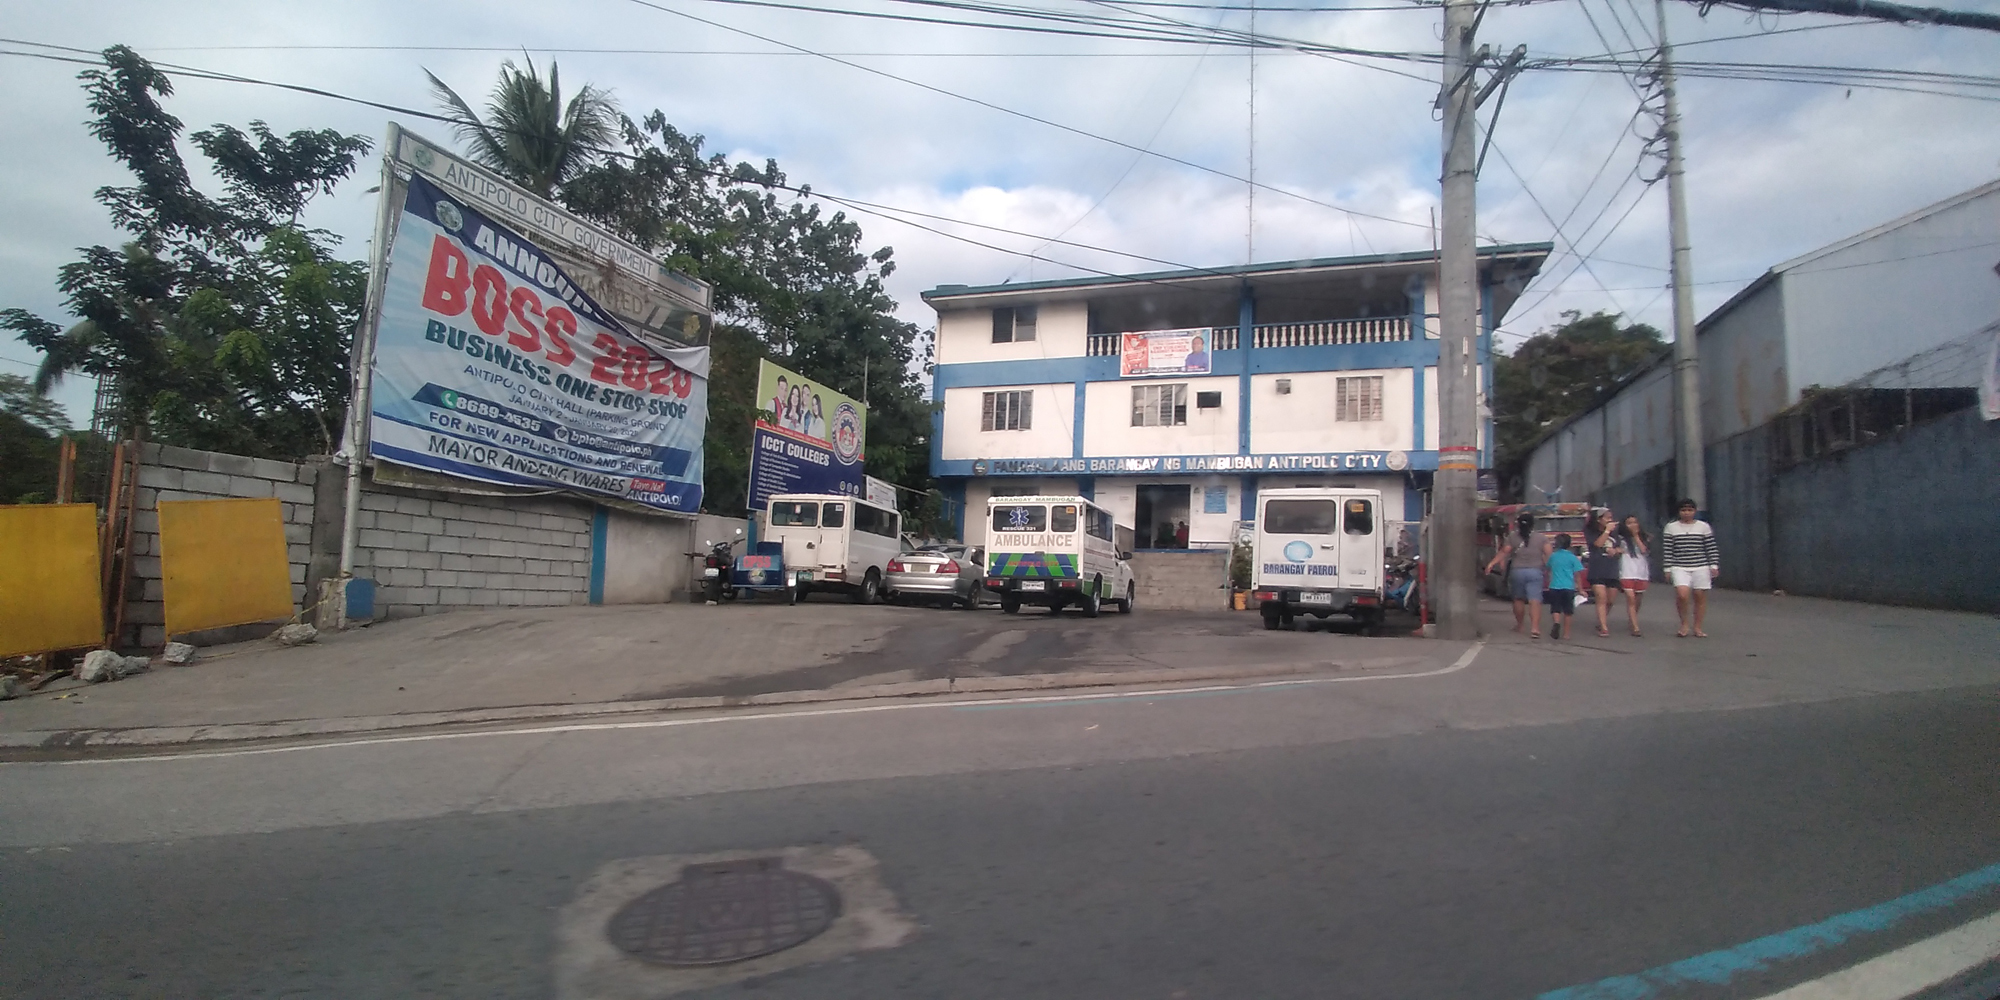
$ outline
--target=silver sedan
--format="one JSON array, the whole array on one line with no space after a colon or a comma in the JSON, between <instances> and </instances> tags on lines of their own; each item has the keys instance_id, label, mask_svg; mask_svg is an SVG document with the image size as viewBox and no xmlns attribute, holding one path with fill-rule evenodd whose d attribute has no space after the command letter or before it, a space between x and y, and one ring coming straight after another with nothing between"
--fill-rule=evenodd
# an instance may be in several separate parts
<instances>
[{"instance_id":1,"label":"silver sedan","mask_svg":"<svg viewBox=\"0 0 2000 1000\"><path fill-rule=\"evenodd\" d=\"M884 586L894 600L901 602L924 602L975 608L984 592L984 552L982 548L963 546L934 546L899 555L888 564Z\"/></svg>"}]
</instances>

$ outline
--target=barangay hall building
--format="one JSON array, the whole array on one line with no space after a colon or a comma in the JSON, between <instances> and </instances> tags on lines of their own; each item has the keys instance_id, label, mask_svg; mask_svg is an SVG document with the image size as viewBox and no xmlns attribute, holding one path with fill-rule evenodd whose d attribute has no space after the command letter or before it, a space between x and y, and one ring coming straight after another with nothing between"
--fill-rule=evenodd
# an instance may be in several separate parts
<instances>
[{"instance_id":1,"label":"barangay hall building","mask_svg":"<svg viewBox=\"0 0 2000 1000\"><path fill-rule=\"evenodd\" d=\"M1437 461L1439 332L1436 253L1427 251L985 286L941 285L923 295L938 314L932 471L956 506L961 538L974 545L985 543L984 503L996 495L1081 494L1112 510L1119 523L1134 526L1139 549L1202 549L1228 546L1237 522L1253 519L1258 490L1311 485L1349 485L1382 490L1388 519L1420 520ZM1542 243L1489 246L1479 249L1481 468L1491 468L1492 333L1553 248Z\"/></svg>"}]
</instances>

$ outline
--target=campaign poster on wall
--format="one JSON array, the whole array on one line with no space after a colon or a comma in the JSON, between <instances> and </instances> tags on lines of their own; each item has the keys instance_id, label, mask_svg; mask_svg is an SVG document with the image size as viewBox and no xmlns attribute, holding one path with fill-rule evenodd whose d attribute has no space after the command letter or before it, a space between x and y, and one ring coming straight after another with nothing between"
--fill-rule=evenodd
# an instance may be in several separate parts
<instances>
[{"instance_id":1,"label":"campaign poster on wall","mask_svg":"<svg viewBox=\"0 0 2000 1000\"><path fill-rule=\"evenodd\" d=\"M665 511L698 512L702 497L708 350L640 340L535 243L489 217L419 173L409 183L384 279L372 370L370 447L376 459L482 482L613 497Z\"/></svg>"},{"instance_id":2,"label":"campaign poster on wall","mask_svg":"<svg viewBox=\"0 0 2000 1000\"><path fill-rule=\"evenodd\" d=\"M765 360L760 360L756 418L754 422L748 505L753 510L766 509L769 496L790 493L824 493L866 498L863 470L866 408L852 398Z\"/></svg>"},{"instance_id":3,"label":"campaign poster on wall","mask_svg":"<svg viewBox=\"0 0 2000 1000\"><path fill-rule=\"evenodd\" d=\"M1205 375L1211 373L1210 328L1159 331L1127 332L1121 334L1121 377L1151 377L1169 375Z\"/></svg>"}]
</instances>

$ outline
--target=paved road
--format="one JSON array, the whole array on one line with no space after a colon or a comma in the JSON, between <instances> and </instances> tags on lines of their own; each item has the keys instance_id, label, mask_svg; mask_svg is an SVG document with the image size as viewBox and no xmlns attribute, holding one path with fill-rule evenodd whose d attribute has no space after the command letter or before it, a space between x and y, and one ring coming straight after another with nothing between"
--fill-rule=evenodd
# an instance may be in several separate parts
<instances>
[{"instance_id":1,"label":"paved road","mask_svg":"<svg viewBox=\"0 0 2000 1000\"><path fill-rule=\"evenodd\" d=\"M1721 643L1641 653L1496 642L1463 667L1423 663L1407 675L1130 696L913 703L661 718L607 728L543 727L212 756L0 766L0 997L543 996L553 992L556 915L605 864L650 855L838 844L862 846L921 930L903 947L757 979L747 987L766 997L1525 997L1659 966L1880 903L2000 862L2000 677L1993 620L1830 605L1820 625L1777 620L1723 657ZM2000 894L1979 891L1835 947L1716 985L1628 996L1755 997L2000 909Z\"/></svg>"}]
</instances>

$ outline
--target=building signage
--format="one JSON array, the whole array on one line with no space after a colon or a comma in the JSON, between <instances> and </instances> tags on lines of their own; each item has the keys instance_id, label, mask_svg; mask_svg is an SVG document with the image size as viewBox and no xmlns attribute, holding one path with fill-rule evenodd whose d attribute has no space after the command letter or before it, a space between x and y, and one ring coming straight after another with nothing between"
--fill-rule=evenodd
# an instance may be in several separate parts
<instances>
[{"instance_id":1,"label":"building signage","mask_svg":"<svg viewBox=\"0 0 2000 1000\"><path fill-rule=\"evenodd\" d=\"M659 510L696 513L702 500L708 350L704 347L670 347L639 339L537 244L418 174L410 179L383 281L372 371L369 446L377 459L481 482L616 497Z\"/></svg>"},{"instance_id":2,"label":"building signage","mask_svg":"<svg viewBox=\"0 0 2000 1000\"><path fill-rule=\"evenodd\" d=\"M865 431L865 407L853 399L766 360L760 360L756 415L753 431L748 508L765 510L772 495L795 493L818 493L868 497L863 471Z\"/></svg>"},{"instance_id":3,"label":"building signage","mask_svg":"<svg viewBox=\"0 0 2000 1000\"><path fill-rule=\"evenodd\" d=\"M1170 456L1020 459L986 459L973 462L973 475L1051 475L1188 474L1210 472L1396 472L1411 467L1410 456L1400 450L1334 453L1292 453L1245 455Z\"/></svg>"},{"instance_id":4,"label":"building signage","mask_svg":"<svg viewBox=\"0 0 2000 1000\"><path fill-rule=\"evenodd\" d=\"M424 174L460 202L525 235L559 264L586 293L614 314L631 334L677 346L700 346L709 343L710 287L665 267L649 252L616 236L603 227L583 219L414 134L393 125L388 150L394 160Z\"/></svg>"},{"instance_id":5,"label":"building signage","mask_svg":"<svg viewBox=\"0 0 2000 1000\"><path fill-rule=\"evenodd\" d=\"M864 476L865 498L871 504L893 510L897 508L896 486L886 481L870 476Z\"/></svg>"},{"instance_id":6,"label":"building signage","mask_svg":"<svg viewBox=\"0 0 2000 1000\"><path fill-rule=\"evenodd\" d=\"M1211 330L1206 328L1158 331L1126 332L1121 334L1121 362L1120 373L1122 377L1152 377L1172 375L1206 375L1211 373Z\"/></svg>"}]
</instances>

